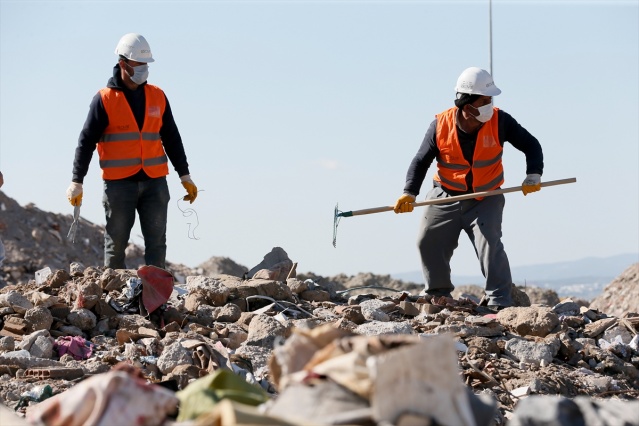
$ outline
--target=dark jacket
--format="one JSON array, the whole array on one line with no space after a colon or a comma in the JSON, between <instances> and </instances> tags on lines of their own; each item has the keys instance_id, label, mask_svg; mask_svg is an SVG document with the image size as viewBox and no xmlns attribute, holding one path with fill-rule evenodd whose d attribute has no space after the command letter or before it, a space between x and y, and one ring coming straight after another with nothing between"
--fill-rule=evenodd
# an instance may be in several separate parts
<instances>
[{"instance_id":1,"label":"dark jacket","mask_svg":"<svg viewBox=\"0 0 639 426\"><path fill-rule=\"evenodd\" d=\"M504 142L509 142L517 149L525 154L527 167L526 174L543 174L543 152L538 140L524 128L510 115L499 108L498 115L498 129L499 141L503 147ZM421 145L411 163L407 172L404 192L417 196L419 193L429 167L439 154L436 139L437 120L433 120L428 129ZM472 134L468 134L457 128L458 136L464 157L471 165L478 131ZM460 195L466 193L472 193L472 173L468 173L466 180L468 191L464 192L453 191L445 188L443 189L452 195Z\"/></svg>"},{"instance_id":2,"label":"dark jacket","mask_svg":"<svg viewBox=\"0 0 639 426\"><path fill-rule=\"evenodd\" d=\"M98 142L108 124L108 117L100 96L99 91L91 101L88 114L79 138L74 160L72 181L82 183L87 173L94 152ZM168 99L166 99L166 108L162 118L163 123L160 133L164 149L178 176L189 174L188 164L181 137L174 119L172 113ZM120 73L120 67L116 64L113 70L113 76L108 80L107 87L123 91L140 129L142 128L145 114L145 92L143 86L146 82L135 90L130 90L123 84ZM150 178L142 170L135 175L128 178L132 180L145 180Z\"/></svg>"}]
</instances>

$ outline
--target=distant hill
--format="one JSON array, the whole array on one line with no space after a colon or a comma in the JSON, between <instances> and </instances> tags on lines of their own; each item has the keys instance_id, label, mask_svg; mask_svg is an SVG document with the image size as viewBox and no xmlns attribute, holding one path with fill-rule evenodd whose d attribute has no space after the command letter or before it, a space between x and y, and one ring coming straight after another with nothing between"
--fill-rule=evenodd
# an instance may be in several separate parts
<instances>
[{"instance_id":1,"label":"distant hill","mask_svg":"<svg viewBox=\"0 0 639 426\"><path fill-rule=\"evenodd\" d=\"M606 257L588 257L572 261L521 266L511 268L514 282L518 285L526 285L553 289L561 297L572 296L590 300L600 294L606 285L612 281L631 265L639 261L639 253L629 253ZM483 285L485 279L481 276L470 276L452 275L452 280L455 285L465 285L470 284ZM413 271L404 273L390 274L394 278L408 282L423 283L422 271Z\"/></svg>"}]
</instances>

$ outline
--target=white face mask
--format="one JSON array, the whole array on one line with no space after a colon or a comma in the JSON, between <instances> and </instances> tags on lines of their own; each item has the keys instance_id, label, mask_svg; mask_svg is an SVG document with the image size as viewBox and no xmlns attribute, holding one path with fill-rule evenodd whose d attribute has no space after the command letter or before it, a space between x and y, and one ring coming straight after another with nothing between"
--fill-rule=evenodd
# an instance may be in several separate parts
<instances>
[{"instance_id":1,"label":"white face mask","mask_svg":"<svg viewBox=\"0 0 639 426\"><path fill-rule=\"evenodd\" d=\"M134 83L139 85L143 83L148 79L149 73L147 64L132 67L134 74L132 75L127 71L131 79Z\"/></svg>"},{"instance_id":2,"label":"white face mask","mask_svg":"<svg viewBox=\"0 0 639 426\"><path fill-rule=\"evenodd\" d=\"M478 108L471 105L470 106L474 108L478 111L479 115L475 116L474 118L479 121L483 123L487 122L488 121L492 118L493 112L493 107L492 100L490 103L482 106Z\"/></svg>"}]
</instances>

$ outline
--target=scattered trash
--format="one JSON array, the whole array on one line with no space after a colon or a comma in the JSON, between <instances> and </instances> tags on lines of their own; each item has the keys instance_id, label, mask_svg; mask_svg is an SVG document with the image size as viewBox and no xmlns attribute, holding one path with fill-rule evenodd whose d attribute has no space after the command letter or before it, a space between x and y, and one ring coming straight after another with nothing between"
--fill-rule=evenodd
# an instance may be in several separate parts
<instances>
[{"instance_id":1,"label":"scattered trash","mask_svg":"<svg viewBox=\"0 0 639 426\"><path fill-rule=\"evenodd\" d=\"M53 396L53 390L50 385L42 385L36 386L30 390L22 393L18 402L15 407L15 411L16 411L23 407L27 406L29 401L37 402L41 402Z\"/></svg>"},{"instance_id":2,"label":"scattered trash","mask_svg":"<svg viewBox=\"0 0 639 426\"><path fill-rule=\"evenodd\" d=\"M52 274L50 267L46 267L44 268L39 270L35 272L35 278L36 284L40 285L44 283L48 277Z\"/></svg>"},{"instance_id":3,"label":"scattered trash","mask_svg":"<svg viewBox=\"0 0 639 426\"><path fill-rule=\"evenodd\" d=\"M299 273L282 250L275 250L254 270L254 279L229 274L192 272L179 275L157 267L117 270L74 263L66 269L51 268L48 277L0 290L0 397L11 409L27 391L17 411L34 423L47 424L49 414L59 413L59 421L80 424L128 424L131 418L141 418L141 424L169 424L176 418L193 425L211 424L212 419L251 419L252 424L290 425L295 424L416 424L505 425L518 411L520 402L540 396L559 395L631 400L639 397L639 314L629 312L615 318L595 309L585 309L577 299L505 309L496 313L485 309L469 296L431 297L390 278L368 274L327 278ZM37 402L33 381L51 386L56 395ZM276 275L286 280L267 279Z\"/></svg>"},{"instance_id":4,"label":"scattered trash","mask_svg":"<svg viewBox=\"0 0 639 426\"><path fill-rule=\"evenodd\" d=\"M86 340L82 337L78 336L59 336L54 343L54 349L58 352L59 358L68 353L76 360L82 360L90 358L93 352L94 344L91 342Z\"/></svg>"}]
</instances>

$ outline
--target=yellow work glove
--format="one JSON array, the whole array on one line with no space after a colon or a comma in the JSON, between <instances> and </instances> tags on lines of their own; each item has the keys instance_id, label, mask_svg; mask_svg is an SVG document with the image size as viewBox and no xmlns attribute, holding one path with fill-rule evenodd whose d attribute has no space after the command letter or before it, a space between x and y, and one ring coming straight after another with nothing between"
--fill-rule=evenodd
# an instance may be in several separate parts
<instances>
[{"instance_id":1,"label":"yellow work glove","mask_svg":"<svg viewBox=\"0 0 639 426\"><path fill-rule=\"evenodd\" d=\"M72 182L66 191L67 198L72 206L79 206L82 204L83 188L83 183Z\"/></svg>"},{"instance_id":2,"label":"yellow work glove","mask_svg":"<svg viewBox=\"0 0 639 426\"><path fill-rule=\"evenodd\" d=\"M192 204L195 200L197 196L198 191L196 186L191 179L189 175L185 175L180 177L183 187L187 190L187 195L183 197L183 200L188 201Z\"/></svg>"},{"instance_id":3,"label":"yellow work glove","mask_svg":"<svg viewBox=\"0 0 639 426\"><path fill-rule=\"evenodd\" d=\"M401 213L412 212L414 208L413 204L412 204L415 200L415 196L408 194L402 194L396 202L394 208L394 213Z\"/></svg>"},{"instance_id":4,"label":"yellow work glove","mask_svg":"<svg viewBox=\"0 0 639 426\"><path fill-rule=\"evenodd\" d=\"M528 174L522 184L522 191L524 195L534 192L540 191L541 187L541 174Z\"/></svg>"}]
</instances>

